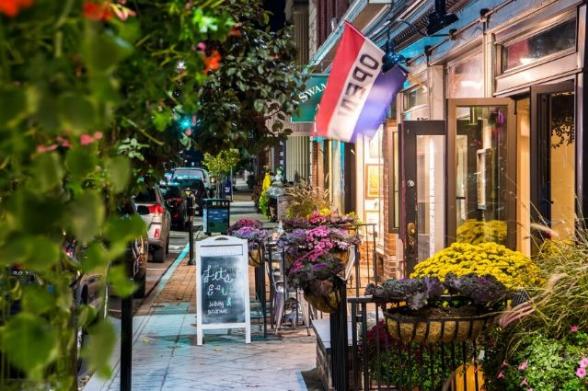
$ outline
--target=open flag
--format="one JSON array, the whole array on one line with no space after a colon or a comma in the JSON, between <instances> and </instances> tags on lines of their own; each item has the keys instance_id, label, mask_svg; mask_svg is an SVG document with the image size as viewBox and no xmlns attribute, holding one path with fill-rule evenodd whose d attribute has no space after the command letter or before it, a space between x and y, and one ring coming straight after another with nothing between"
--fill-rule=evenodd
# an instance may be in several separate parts
<instances>
[{"instance_id":1,"label":"open flag","mask_svg":"<svg viewBox=\"0 0 588 391\"><path fill-rule=\"evenodd\" d=\"M385 120L387 110L406 79L406 72L398 65L385 73L381 71L384 52L348 22L345 22L344 31L333 62L331 72L316 115L314 135L349 142L354 142L358 134L364 134L371 137Z\"/></svg>"}]
</instances>

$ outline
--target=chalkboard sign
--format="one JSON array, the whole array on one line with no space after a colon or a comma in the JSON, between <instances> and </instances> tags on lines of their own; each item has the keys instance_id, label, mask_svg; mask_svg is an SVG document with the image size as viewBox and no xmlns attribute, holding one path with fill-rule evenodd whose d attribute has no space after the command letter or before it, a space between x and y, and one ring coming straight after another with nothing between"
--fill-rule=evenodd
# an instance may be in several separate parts
<instances>
[{"instance_id":1,"label":"chalkboard sign","mask_svg":"<svg viewBox=\"0 0 588 391\"><path fill-rule=\"evenodd\" d=\"M247 253L248 255L247 241L239 238L223 236L219 236L196 242L196 256L197 336L198 345L202 344L204 329L220 329L245 328L246 334L246 342L250 343L250 310Z\"/></svg>"}]
</instances>

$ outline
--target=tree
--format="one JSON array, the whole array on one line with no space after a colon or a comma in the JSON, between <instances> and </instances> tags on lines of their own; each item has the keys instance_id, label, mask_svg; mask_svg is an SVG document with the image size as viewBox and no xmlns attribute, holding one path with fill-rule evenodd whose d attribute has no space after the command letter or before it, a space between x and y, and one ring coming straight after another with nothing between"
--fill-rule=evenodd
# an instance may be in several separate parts
<instances>
[{"instance_id":1,"label":"tree","mask_svg":"<svg viewBox=\"0 0 588 391\"><path fill-rule=\"evenodd\" d=\"M229 15L237 15L235 27L225 42L209 42L206 50L210 53L217 52L221 54L223 66L208 78L202 88L197 109L197 122L193 136L196 147L214 154L228 148L237 148L244 149L254 155L287 136L291 130L284 127L283 122L295 110L298 103L297 97L303 86L300 70L294 64L295 50L291 27L273 33L269 26L269 13L265 11L260 0L226 0L220 8ZM268 128L268 119L275 117L279 119Z\"/></svg>"},{"instance_id":2,"label":"tree","mask_svg":"<svg viewBox=\"0 0 588 391\"><path fill-rule=\"evenodd\" d=\"M227 149L229 150L224 150L215 155L205 152L203 163L210 173L211 176L216 179L217 187L217 194L219 193L220 185L223 176L230 173L233 168L236 167L240 160L239 150L235 149Z\"/></svg>"}]
</instances>

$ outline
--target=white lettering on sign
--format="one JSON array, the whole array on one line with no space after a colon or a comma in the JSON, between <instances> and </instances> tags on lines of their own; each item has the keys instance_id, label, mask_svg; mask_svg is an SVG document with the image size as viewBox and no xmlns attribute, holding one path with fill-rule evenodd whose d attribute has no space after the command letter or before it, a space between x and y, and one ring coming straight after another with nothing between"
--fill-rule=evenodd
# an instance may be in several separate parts
<instances>
[{"instance_id":1,"label":"white lettering on sign","mask_svg":"<svg viewBox=\"0 0 588 391\"><path fill-rule=\"evenodd\" d=\"M352 138L353 132L370 90L379 74L381 69L383 52L372 44L367 41L362 47L358 56L350 71L345 83L329 124L329 129L337 139L348 141Z\"/></svg>"},{"instance_id":2,"label":"white lettering on sign","mask_svg":"<svg viewBox=\"0 0 588 391\"><path fill-rule=\"evenodd\" d=\"M228 271L221 266L213 273L211 272L212 266L209 264L207 268L202 275L203 283L222 281L226 283L232 283L233 279Z\"/></svg>"},{"instance_id":3,"label":"white lettering on sign","mask_svg":"<svg viewBox=\"0 0 588 391\"><path fill-rule=\"evenodd\" d=\"M321 84L313 86L307 89L306 90L299 94L299 98L302 103L304 103L314 96L315 95L324 91L326 87L326 83L321 83Z\"/></svg>"}]
</instances>

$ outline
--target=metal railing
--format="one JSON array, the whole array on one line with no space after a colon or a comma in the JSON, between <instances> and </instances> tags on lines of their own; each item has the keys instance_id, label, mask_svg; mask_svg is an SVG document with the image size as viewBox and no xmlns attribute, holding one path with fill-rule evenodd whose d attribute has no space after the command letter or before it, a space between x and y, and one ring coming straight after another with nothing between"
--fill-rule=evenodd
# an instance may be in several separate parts
<instances>
[{"instance_id":1,"label":"metal railing","mask_svg":"<svg viewBox=\"0 0 588 391\"><path fill-rule=\"evenodd\" d=\"M350 312L350 322L351 342L346 353L349 364L348 368L344 368L349 374L349 386L345 389L336 387L336 391L351 390L446 391L458 389L465 391L482 391L482 375L480 369L480 351L472 324L464 325L466 338L458 338L458 327L445 330L449 337L441 338L433 333L440 333L443 337L445 321L435 325L427 322L423 336L421 328L417 339L417 326L410 329L413 337L400 340L391 337L388 327L398 327L396 336L401 335L399 323L389 323L384 317L385 306L398 306L398 303L376 301L370 296L347 298ZM411 342L417 340L425 341L433 335L435 343ZM447 319L447 322L464 321L461 319ZM485 328L488 318L484 318L482 328ZM333 338L342 339L341 335L334 335Z\"/></svg>"}]
</instances>

